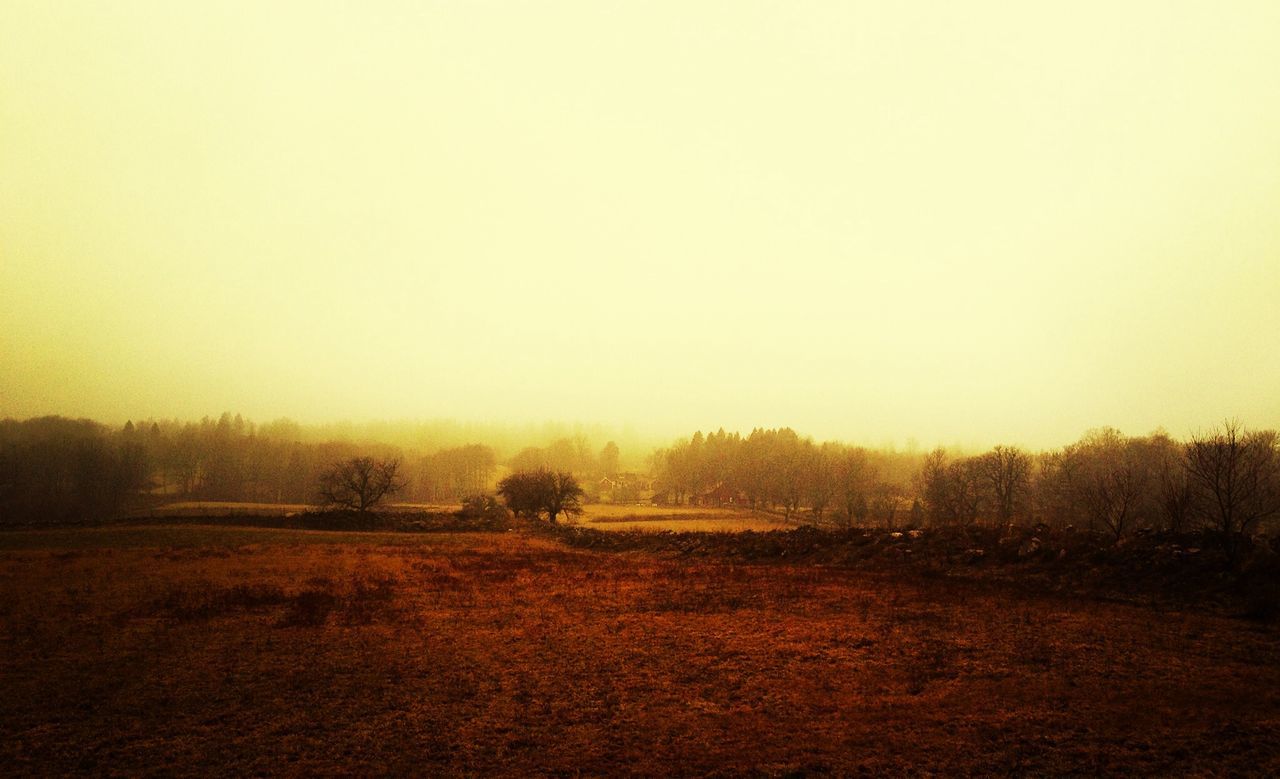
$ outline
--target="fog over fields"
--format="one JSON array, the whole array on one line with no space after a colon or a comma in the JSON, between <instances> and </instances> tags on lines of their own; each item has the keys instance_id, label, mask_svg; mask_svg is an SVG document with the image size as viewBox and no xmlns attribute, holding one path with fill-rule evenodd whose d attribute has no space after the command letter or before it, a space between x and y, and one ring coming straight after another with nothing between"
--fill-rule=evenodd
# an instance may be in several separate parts
<instances>
[{"instance_id":1,"label":"fog over fields","mask_svg":"<svg viewBox=\"0 0 1280 779\"><path fill-rule=\"evenodd\" d=\"M1073 3L832 0L366 0L0 0L0 774L54 776L1280 776L1280 55L1277 0L1082 0Z\"/></svg>"},{"instance_id":2,"label":"fog over fields","mask_svg":"<svg viewBox=\"0 0 1280 779\"><path fill-rule=\"evenodd\" d=\"M263 421L287 416L307 423L444 418L473 422L627 424L663 440L698 429L790 426L818 437L868 444L1056 447L1095 426L1183 435L1232 415L1266 428L1280 425L1280 227L1280 98L1276 90L1278 13L1273 2L1076 4L1070 9L978 5L703 3L376 4L224 3L196 8L151 0L104 4L6 2L0 28L0 416L83 415L116 425L145 416L196 418L229 410Z\"/></svg>"}]
</instances>

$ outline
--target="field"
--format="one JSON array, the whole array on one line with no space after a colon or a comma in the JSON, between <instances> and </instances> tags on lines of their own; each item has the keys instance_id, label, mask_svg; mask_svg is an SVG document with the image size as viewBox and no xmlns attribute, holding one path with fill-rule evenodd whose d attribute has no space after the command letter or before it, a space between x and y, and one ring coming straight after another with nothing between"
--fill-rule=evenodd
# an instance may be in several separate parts
<instances>
[{"instance_id":1,"label":"field","mask_svg":"<svg viewBox=\"0 0 1280 779\"><path fill-rule=\"evenodd\" d=\"M584 507L584 513L575 519L577 523L604 530L628 530L715 531L738 532L746 530L765 531L791 527L780 518L766 513L724 508L672 507L668 506L591 504Z\"/></svg>"},{"instance_id":2,"label":"field","mask_svg":"<svg viewBox=\"0 0 1280 779\"><path fill-rule=\"evenodd\" d=\"M264 517L281 517L313 510L318 507L308 504L261 503L229 501L179 501L162 504L132 512L131 517L137 519L179 517L187 518ZM455 511L461 507L456 504L394 503L386 505L388 509L403 512Z\"/></svg>"},{"instance_id":3,"label":"field","mask_svg":"<svg viewBox=\"0 0 1280 779\"><path fill-rule=\"evenodd\" d=\"M725 508L660 507L646 504L638 505L588 504L577 518L565 518L567 522L606 530L697 531L715 531L738 532L747 530L766 531L793 527L778 517L767 513ZM284 517L316 509L311 505L208 501L185 501L169 503L136 512L131 516L135 519L171 518ZM460 504L393 503L386 506L391 511L409 513L458 511Z\"/></svg>"},{"instance_id":4,"label":"field","mask_svg":"<svg viewBox=\"0 0 1280 779\"><path fill-rule=\"evenodd\" d=\"M0 762L8 773L551 775L793 775L807 773L1280 774L1280 642L1275 627L1196 612L1179 612L1023 592L1004 585L880 574L807 564L743 564L651 554L577 551L528 533L378 534L186 526L0 532Z\"/></svg>"}]
</instances>

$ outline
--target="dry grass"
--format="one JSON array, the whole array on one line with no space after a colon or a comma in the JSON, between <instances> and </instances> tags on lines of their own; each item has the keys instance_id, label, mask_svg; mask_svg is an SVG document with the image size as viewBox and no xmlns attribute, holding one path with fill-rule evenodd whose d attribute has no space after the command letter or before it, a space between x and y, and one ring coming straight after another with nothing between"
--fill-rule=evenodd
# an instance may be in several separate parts
<instances>
[{"instance_id":1,"label":"dry grass","mask_svg":"<svg viewBox=\"0 0 1280 779\"><path fill-rule=\"evenodd\" d=\"M583 514L576 519L577 523L605 530L631 530L713 532L767 531L792 527L780 519L765 513L726 508L672 507L667 506L594 504L586 506Z\"/></svg>"},{"instance_id":2,"label":"dry grass","mask_svg":"<svg viewBox=\"0 0 1280 779\"><path fill-rule=\"evenodd\" d=\"M582 518L592 521L606 521L610 519L628 519L695 518L734 518L750 513L738 509L715 507L661 506L646 504L587 504Z\"/></svg>"},{"instance_id":3,"label":"dry grass","mask_svg":"<svg viewBox=\"0 0 1280 779\"><path fill-rule=\"evenodd\" d=\"M524 534L426 535L152 527L0 534L0 731L0 758L8 772L530 775L566 774L1009 773L1277 774L1280 760L1280 646L1274 628L1217 617L1018 594L999 586L897 578L809 565L761 565L576 551Z\"/></svg>"},{"instance_id":4,"label":"dry grass","mask_svg":"<svg viewBox=\"0 0 1280 779\"><path fill-rule=\"evenodd\" d=\"M226 501L177 501L158 505L132 512L129 516L136 519L147 518L202 517L213 518L236 517L280 517L319 509L320 507L310 504L291 504ZM385 509L401 512L454 512L461 508L460 504L406 503L396 502L386 504Z\"/></svg>"},{"instance_id":5,"label":"dry grass","mask_svg":"<svg viewBox=\"0 0 1280 779\"><path fill-rule=\"evenodd\" d=\"M218 501L178 501L166 503L135 511L130 516L139 518L150 517L211 517L252 516L284 516L313 509L310 504L288 504Z\"/></svg>"}]
</instances>

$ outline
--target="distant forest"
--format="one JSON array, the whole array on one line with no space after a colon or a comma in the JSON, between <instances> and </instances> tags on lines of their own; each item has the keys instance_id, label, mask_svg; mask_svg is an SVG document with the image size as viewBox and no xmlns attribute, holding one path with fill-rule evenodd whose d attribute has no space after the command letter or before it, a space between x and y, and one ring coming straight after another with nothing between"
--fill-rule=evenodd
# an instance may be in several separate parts
<instances>
[{"instance_id":1,"label":"distant forest","mask_svg":"<svg viewBox=\"0 0 1280 779\"><path fill-rule=\"evenodd\" d=\"M1208 526L1228 534L1253 533L1280 515L1280 439L1273 430L1251 430L1231 421L1181 442L1162 432L1129 437L1111 428L1093 430L1061 449L1033 452L1005 445L977 455L936 450L903 452L811 440L788 428L691 435L665 448L620 447L616 441L592 441L584 431L552 426L517 429L437 423L404 426L307 428L286 419L258 426L235 414L193 422L150 420L113 429L92 421L54 417L0 421L0 522L54 523L111 516L136 507L181 500L308 504L315 500L319 475L334 462L360 455L399 460L408 487L396 500L408 503L454 503L473 495L491 493L502 474L541 467L573 473L585 487L588 500L735 507L779 513L788 520L821 524L903 526L1035 523L1108 532L1118 539L1138 529L1182 531Z\"/></svg>"},{"instance_id":2,"label":"distant forest","mask_svg":"<svg viewBox=\"0 0 1280 779\"><path fill-rule=\"evenodd\" d=\"M490 492L504 470L544 467L571 472L588 481L593 499L600 480L617 482L621 468L643 468L648 450L625 433L617 438L631 442L630 453L611 438L596 449L586 436L610 431L553 424L519 427L434 423L306 426L285 419L258 425L239 416L228 413L196 422L148 420L112 428L90 420L51 417L0 421L0 523L57 523L110 516L133 509L182 500L307 504L316 500L319 477L333 463L359 455L398 460L408 487L396 499L408 503L454 503L474 494Z\"/></svg>"},{"instance_id":3,"label":"distant forest","mask_svg":"<svg viewBox=\"0 0 1280 779\"><path fill-rule=\"evenodd\" d=\"M668 501L704 505L735 504L781 511L786 517L838 524L918 527L1026 523L1109 533L1118 541L1132 532L1212 530L1222 535L1231 553L1235 537L1259 531L1280 516L1280 439L1274 430L1251 431L1231 420L1214 429L1181 442L1160 431L1144 436L1127 436L1109 427L1088 432L1077 441L1059 449L1032 453L1013 446L997 446L982 454L965 456L937 449L924 455L879 451L832 442L819 444L788 429L756 430L746 437L721 431L706 437L700 433L654 454L653 463L658 488Z\"/></svg>"}]
</instances>

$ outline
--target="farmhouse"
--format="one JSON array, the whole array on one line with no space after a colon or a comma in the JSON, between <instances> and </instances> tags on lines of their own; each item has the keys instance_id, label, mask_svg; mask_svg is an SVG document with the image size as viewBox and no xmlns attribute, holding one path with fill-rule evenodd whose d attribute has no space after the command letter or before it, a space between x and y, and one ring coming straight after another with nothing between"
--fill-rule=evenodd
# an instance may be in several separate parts
<instances>
[{"instance_id":1,"label":"farmhouse","mask_svg":"<svg viewBox=\"0 0 1280 779\"><path fill-rule=\"evenodd\" d=\"M654 484L652 478L634 473L620 473L610 477L603 477L597 483L600 503L648 503L654 498Z\"/></svg>"}]
</instances>

